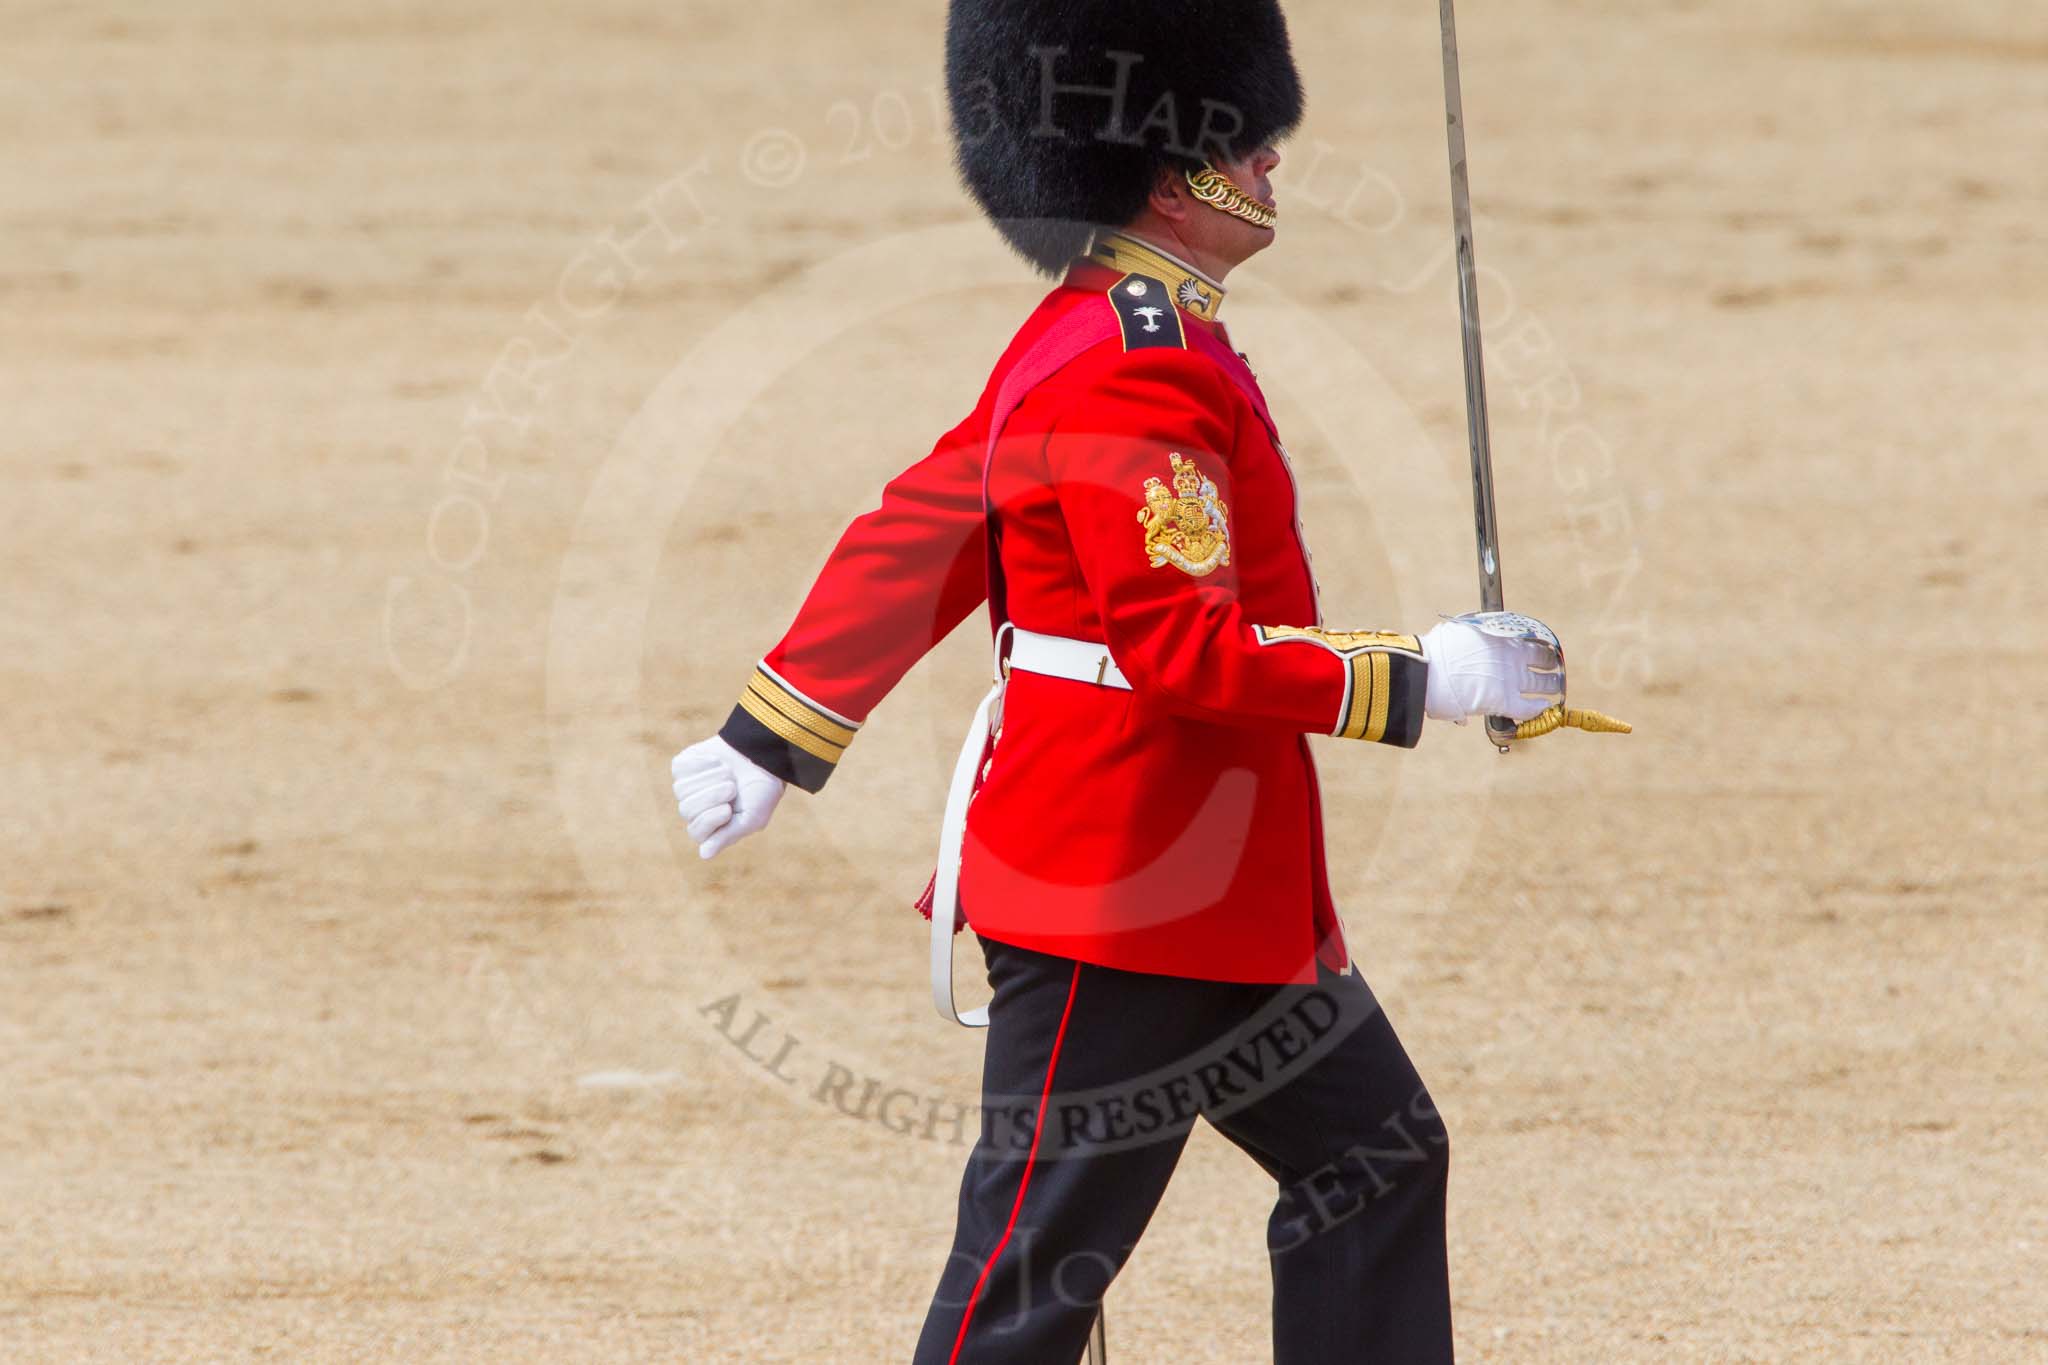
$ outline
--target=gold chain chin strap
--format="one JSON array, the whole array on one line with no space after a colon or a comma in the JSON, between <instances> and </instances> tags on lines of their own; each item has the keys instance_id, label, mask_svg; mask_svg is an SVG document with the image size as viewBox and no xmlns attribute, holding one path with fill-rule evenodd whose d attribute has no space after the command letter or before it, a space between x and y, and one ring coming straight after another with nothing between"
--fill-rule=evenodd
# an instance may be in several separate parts
<instances>
[{"instance_id":1,"label":"gold chain chin strap","mask_svg":"<svg viewBox=\"0 0 2048 1365\"><path fill-rule=\"evenodd\" d=\"M1257 201L1222 172L1206 165L1200 169L1184 172L1189 188L1197 199L1235 217L1260 227L1271 228L1277 220L1277 211Z\"/></svg>"}]
</instances>

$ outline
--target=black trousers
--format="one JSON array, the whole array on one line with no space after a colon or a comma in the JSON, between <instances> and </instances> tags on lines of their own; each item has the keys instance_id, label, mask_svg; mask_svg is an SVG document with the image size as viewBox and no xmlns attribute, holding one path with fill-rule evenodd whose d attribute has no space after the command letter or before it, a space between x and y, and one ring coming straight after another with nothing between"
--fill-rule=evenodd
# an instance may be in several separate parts
<instances>
[{"instance_id":1,"label":"black trousers","mask_svg":"<svg viewBox=\"0 0 2048 1365\"><path fill-rule=\"evenodd\" d=\"M1066 1365L1079 1360L1100 1301L1142 1234L1199 1115L1261 1165L1279 1186L1267 1234L1272 1277L1275 1365L1428 1364L1453 1357L1444 1225L1449 1139L1430 1097L1362 977L1324 972L1313 986L1242 985L1124 972L982 940L994 993L984 1067L982 1128L962 1178L956 1236L916 1350L915 1365Z\"/></svg>"}]
</instances>

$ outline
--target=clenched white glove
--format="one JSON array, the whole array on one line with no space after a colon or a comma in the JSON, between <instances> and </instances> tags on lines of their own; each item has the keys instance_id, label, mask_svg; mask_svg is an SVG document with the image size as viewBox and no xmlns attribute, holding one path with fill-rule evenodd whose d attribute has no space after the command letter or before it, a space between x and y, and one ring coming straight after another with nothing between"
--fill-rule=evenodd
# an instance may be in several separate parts
<instances>
[{"instance_id":1,"label":"clenched white glove","mask_svg":"<svg viewBox=\"0 0 2048 1365\"><path fill-rule=\"evenodd\" d=\"M1509 638L1491 634L1463 621L1446 620L1420 638L1428 668L1424 709L1428 718L1464 724L1472 717L1503 716L1518 723L1542 714L1554 704L1565 689L1558 652L1538 640Z\"/></svg>"},{"instance_id":2,"label":"clenched white glove","mask_svg":"<svg viewBox=\"0 0 2048 1365\"><path fill-rule=\"evenodd\" d=\"M753 762L721 738L714 737L684 749L672 759L673 789L680 815L702 859L710 859L727 846L765 827L783 794L786 783Z\"/></svg>"}]
</instances>

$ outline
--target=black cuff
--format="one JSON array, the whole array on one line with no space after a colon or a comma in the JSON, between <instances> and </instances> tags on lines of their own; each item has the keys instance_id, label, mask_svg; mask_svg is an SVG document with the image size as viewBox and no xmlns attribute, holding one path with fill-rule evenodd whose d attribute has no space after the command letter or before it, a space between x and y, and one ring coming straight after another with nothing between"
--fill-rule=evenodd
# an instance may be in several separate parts
<instances>
[{"instance_id":1,"label":"black cuff","mask_svg":"<svg viewBox=\"0 0 2048 1365\"><path fill-rule=\"evenodd\" d=\"M814 794L822 788L858 729L857 723L812 701L763 665L759 666L719 734L727 743L768 772Z\"/></svg>"},{"instance_id":2,"label":"black cuff","mask_svg":"<svg viewBox=\"0 0 2048 1365\"><path fill-rule=\"evenodd\" d=\"M1386 727L1380 742L1402 748L1415 748L1419 742L1424 724L1428 665L1425 661L1394 654L1390 659L1391 669Z\"/></svg>"},{"instance_id":3,"label":"black cuff","mask_svg":"<svg viewBox=\"0 0 2048 1365\"><path fill-rule=\"evenodd\" d=\"M718 735L743 755L777 777L808 792L819 792L835 769L834 765L788 742L770 730L741 706L735 706Z\"/></svg>"}]
</instances>

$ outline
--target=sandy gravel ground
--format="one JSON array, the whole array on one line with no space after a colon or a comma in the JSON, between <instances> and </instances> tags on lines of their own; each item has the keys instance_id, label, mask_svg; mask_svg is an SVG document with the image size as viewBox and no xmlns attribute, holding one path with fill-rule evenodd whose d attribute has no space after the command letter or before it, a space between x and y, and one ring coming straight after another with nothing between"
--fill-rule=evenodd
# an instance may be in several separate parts
<instances>
[{"instance_id":1,"label":"sandy gravel ground","mask_svg":"<svg viewBox=\"0 0 2048 1365\"><path fill-rule=\"evenodd\" d=\"M942 1123L893 1132L878 1098L905 1090L926 1116L973 1096L975 1040L929 1017L910 898L928 871L944 768L981 676L977 632L963 629L881 708L823 799L792 798L770 834L705 868L672 825L665 760L715 724L846 520L962 412L1037 287L970 215L932 115L941 5L277 4L184 0L168 6L14 4L0 56L0 708L0 1357L10 1361L902 1361L946 1244L960 1149ZM1503 761L1459 731L1405 754L1322 751L1353 940L1454 1131L1453 1248L1461 1354L1500 1361L2048 1359L2048 904L2044 589L2031 557L2047 507L2048 20L2036 4L1537 3L1469 5L1463 17L1511 600L1548 615L1574 649L1576 694L1637 722L1628 741L1567 736ZM1432 13L1300 0L1291 9L1314 108L1281 173L1282 244L1244 270L1230 313L1290 436L1333 619L1411 628L1472 598ZM1263 1178L1204 1132L1111 1303L1119 1361L1266 1359Z\"/></svg>"}]
</instances>

